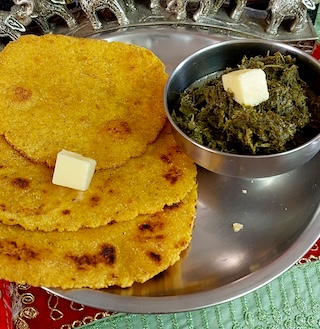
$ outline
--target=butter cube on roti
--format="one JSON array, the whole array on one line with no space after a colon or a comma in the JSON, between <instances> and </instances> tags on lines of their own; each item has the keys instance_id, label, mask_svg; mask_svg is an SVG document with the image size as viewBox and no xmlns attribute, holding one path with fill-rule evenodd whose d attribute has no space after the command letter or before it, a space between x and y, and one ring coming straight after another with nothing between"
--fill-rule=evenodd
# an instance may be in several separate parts
<instances>
[{"instance_id":1,"label":"butter cube on roti","mask_svg":"<svg viewBox=\"0 0 320 329\"><path fill-rule=\"evenodd\" d=\"M269 94L267 84L265 72L261 69L241 69L222 75L222 79L224 90L232 93L235 101L241 105L250 106L255 106L261 103L269 98Z\"/></svg>"},{"instance_id":2,"label":"butter cube on roti","mask_svg":"<svg viewBox=\"0 0 320 329\"><path fill-rule=\"evenodd\" d=\"M63 150L58 153L53 175L52 182L54 184L79 190L84 191L88 189L95 171L96 164L95 160L67 150Z\"/></svg>"}]
</instances>

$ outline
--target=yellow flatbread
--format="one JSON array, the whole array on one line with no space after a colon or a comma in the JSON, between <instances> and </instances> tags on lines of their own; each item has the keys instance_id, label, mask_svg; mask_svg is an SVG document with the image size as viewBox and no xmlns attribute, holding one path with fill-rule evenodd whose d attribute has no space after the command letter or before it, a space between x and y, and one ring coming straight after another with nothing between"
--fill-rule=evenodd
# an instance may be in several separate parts
<instances>
[{"instance_id":1,"label":"yellow flatbread","mask_svg":"<svg viewBox=\"0 0 320 329\"><path fill-rule=\"evenodd\" d=\"M1 117L0 132L13 147L26 157L38 163L46 163L50 168L54 166L57 153L64 149L95 159L97 163L97 168L112 168L124 164L129 158L139 156L145 151L148 144L154 141L165 123L165 113L163 103L163 92L167 77L163 63L149 50L135 45L123 43L48 34L43 36L25 35L15 41L10 42L0 54L0 113Z\"/></svg>"},{"instance_id":2,"label":"yellow flatbread","mask_svg":"<svg viewBox=\"0 0 320 329\"><path fill-rule=\"evenodd\" d=\"M48 231L57 230L62 231L66 230L74 231L82 227L96 227L110 223L130 220L140 214L151 214L161 210L166 205L171 205L179 202L196 185L196 167L192 160L185 155L175 143L169 124L167 124L155 142L149 145L146 152L142 156L128 160L126 165L113 169L100 170L95 173L88 191L83 192L51 184L53 169L41 164L36 164L23 157L0 137L0 221L9 225L18 224L29 230L41 230Z\"/></svg>"},{"instance_id":3,"label":"yellow flatbread","mask_svg":"<svg viewBox=\"0 0 320 329\"><path fill-rule=\"evenodd\" d=\"M138 216L133 220L126 222L113 224L93 229L82 229L75 232L55 232L27 231L18 226L7 226L0 223L0 278L19 283L27 283L33 286L40 286L70 288L103 288L115 285L123 287L131 286L135 282L144 282L166 269L179 260L181 251L189 246L193 229L197 194L196 187L180 202L152 215Z\"/></svg>"}]
</instances>

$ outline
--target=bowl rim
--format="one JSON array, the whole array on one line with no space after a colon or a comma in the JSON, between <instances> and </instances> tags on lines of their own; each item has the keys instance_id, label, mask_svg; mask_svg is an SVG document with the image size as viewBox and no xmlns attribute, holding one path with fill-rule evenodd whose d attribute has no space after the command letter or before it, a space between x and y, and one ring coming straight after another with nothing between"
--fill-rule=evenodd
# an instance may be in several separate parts
<instances>
[{"instance_id":1,"label":"bowl rim","mask_svg":"<svg viewBox=\"0 0 320 329\"><path fill-rule=\"evenodd\" d=\"M229 40L207 46L193 53L187 57L176 66L170 75L166 83L164 90L164 101L165 109L169 122L178 133L182 135L182 137L195 146L210 153L222 156L235 158L258 159L267 159L285 156L297 152L302 149L307 147L311 144L315 143L320 137L320 130L313 138L302 144L292 149L286 151L262 155L228 153L210 148L200 144L191 138L180 129L174 121L169 110L167 102L167 96L169 93L168 89L172 80L181 69L194 58L213 49L229 46L235 44L262 44L275 46L283 49L287 49L294 53L298 53L312 62L320 68L320 62L316 60L313 56L293 46L280 42L275 42L270 40L258 39L233 40Z\"/></svg>"}]
</instances>

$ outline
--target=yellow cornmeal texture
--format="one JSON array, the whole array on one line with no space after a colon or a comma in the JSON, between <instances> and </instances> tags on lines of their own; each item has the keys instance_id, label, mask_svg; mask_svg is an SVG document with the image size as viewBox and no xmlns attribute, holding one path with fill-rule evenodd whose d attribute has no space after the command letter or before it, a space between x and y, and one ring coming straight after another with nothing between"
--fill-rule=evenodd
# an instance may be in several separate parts
<instances>
[{"instance_id":1,"label":"yellow cornmeal texture","mask_svg":"<svg viewBox=\"0 0 320 329\"><path fill-rule=\"evenodd\" d=\"M14 148L33 161L54 166L57 153L64 149L95 159L97 163L97 169L117 167L125 163L129 158L139 156L145 151L147 144L154 141L165 123L165 114L163 102L163 92L167 77L163 63L150 51L138 46L124 43L47 34L43 36L26 35L8 44L0 54L0 113L1 117L0 132Z\"/></svg>"},{"instance_id":2,"label":"yellow cornmeal texture","mask_svg":"<svg viewBox=\"0 0 320 329\"><path fill-rule=\"evenodd\" d=\"M33 286L40 286L70 288L102 288L114 285L125 287L131 286L135 282L144 282L166 269L179 260L181 251L186 249L189 245L193 229L197 194L195 187L184 200L170 207L165 207L162 211L152 215L140 216L133 220L94 229L82 229L75 232L55 232L27 231L17 226L8 226L0 224L0 278L19 283L27 283Z\"/></svg>"},{"instance_id":3,"label":"yellow cornmeal texture","mask_svg":"<svg viewBox=\"0 0 320 329\"><path fill-rule=\"evenodd\" d=\"M7 225L18 224L29 230L34 230L38 229L46 231L58 230L62 231L66 230L74 231L82 227L96 227L110 223L130 220L140 214L151 214L160 210L166 205L171 205L180 201L196 185L196 167L191 159L187 157L175 143L169 124L167 124L154 143L148 145L147 150L142 156L128 160L125 165L115 169L98 170L94 175L88 190L83 192L52 184L53 169L43 165L34 163L23 157L5 142L4 138L0 138L0 221Z\"/></svg>"}]
</instances>

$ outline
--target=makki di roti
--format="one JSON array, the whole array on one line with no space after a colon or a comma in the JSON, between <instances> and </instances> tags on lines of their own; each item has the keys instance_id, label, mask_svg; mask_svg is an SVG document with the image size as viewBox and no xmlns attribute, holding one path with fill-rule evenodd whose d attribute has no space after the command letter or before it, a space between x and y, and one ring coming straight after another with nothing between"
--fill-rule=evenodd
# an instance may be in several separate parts
<instances>
[{"instance_id":1,"label":"makki di roti","mask_svg":"<svg viewBox=\"0 0 320 329\"><path fill-rule=\"evenodd\" d=\"M131 44L48 34L43 36L27 35L9 43L0 54L0 109L1 113L0 132L13 147L26 157L37 163L44 163L54 168L57 153L64 149L95 159L97 163L97 169L117 167L125 163L129 158L139 156L145 151L148 144L154 141L164 125L166 116L163 107L163 91L167 78L164 64L150 50Z\"/></svg>"},{"instance_id":2,"label":"makki di roti","mask_svg":"<svg viewBox=\"0 0 320 329\"><path fill-rule=\"evenodd\" d=\"M184 154L176 144L168 122L154 143L148 145L146 152L139 157L132 158L123 166L112 169L99 170L94 175L89 189L83 192L51 184L53 169L41 164L34 163L19 154L0 136L0 222L10 225L18 224L28 230L59 231L75 231L82 227L96 227L113 222L119 222L129 220L141 214L151 214L161 210L165 206L170 206L180 201L196 185L196 168L192 160Z\"/></svg>"},{"instance_id":3,"label":"makki di roti","mask_svg":"<svg viewBox=\"0 0 320 329\"><path fill-rule=\"evenodd\" d=\"M12 281L22 284L26 283L36 286L58 287L65 288L104 288L115 285L122 287L129 287L135 282L142 283L168 268L179 260L181 252L189 246L193 230L197 192L196 187L180 202L151 215L141 215L130 221L112 224L93 229L81 229L76 232L53 232L27 231L18 226L9 226L0 224L0 277Z\"/></svg>"},{"instance_id":4,"label":"makki di roti","mask_svg":"<svg viewBox=\"0 0 320 329\"><path fill-rule=\"evenodd\" d=\"M139 47L122 43L80 39L54 35L41 36L26 36L9 44L0 55L0 108L2 119L0 126L0 240L0 278L19 283L27 283L34 286L45 286L67 288L105 288L111 286L129 287L135 282L145 282L178 261L182 251L188 248L191 240L196 210L197 194L196 167L192 160L186 156L176 144L163 107L163 94L166 77L163 64L151 52ZM88 190L80 191L53 184L52 180L57 154L63 149L97 160L98 165Z\"/></svg>"}]
</instances>

